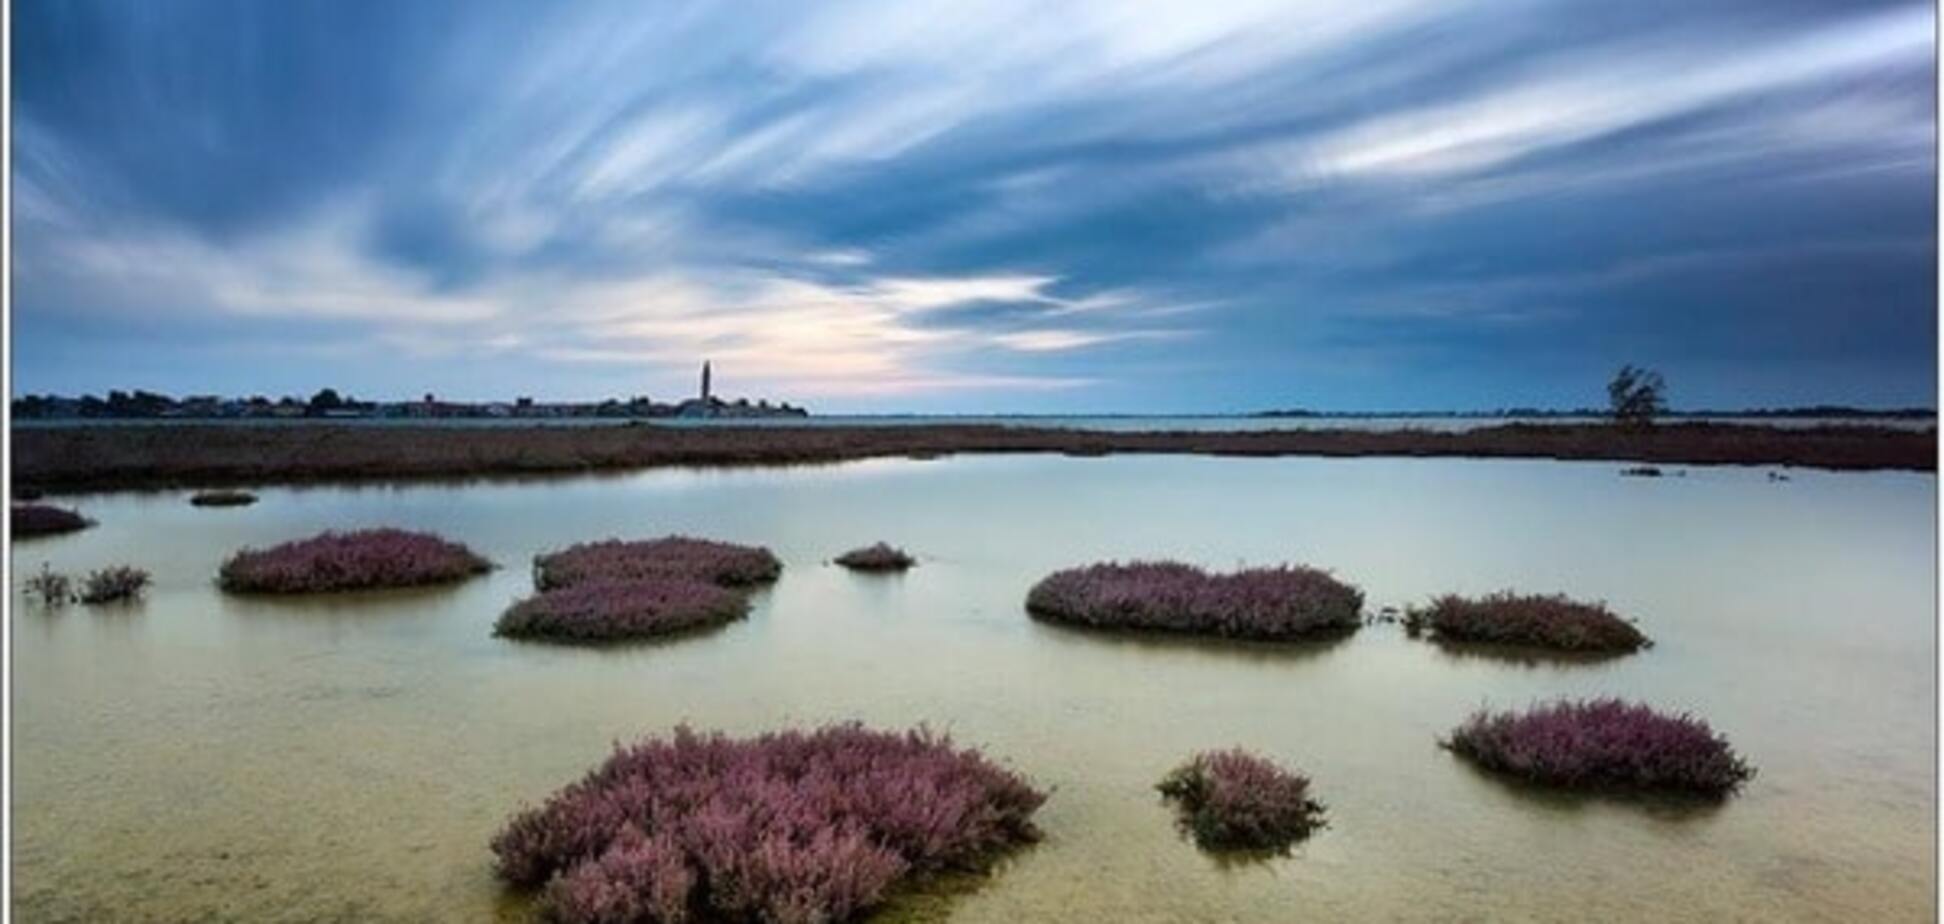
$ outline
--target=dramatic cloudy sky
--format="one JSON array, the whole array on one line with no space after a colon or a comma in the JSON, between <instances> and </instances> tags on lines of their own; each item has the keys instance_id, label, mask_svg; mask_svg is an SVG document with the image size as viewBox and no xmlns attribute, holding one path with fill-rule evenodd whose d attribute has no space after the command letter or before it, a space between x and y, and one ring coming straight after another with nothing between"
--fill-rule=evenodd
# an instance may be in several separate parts
<instances>
[{"instance_id":1,"label":"dramatic cloudy sky","mask_svg":"<svg viewBox=\"0 0 1944 924\"><path fill-rule=\"evenodd\" d=\"M1930 405L1935 386L1934 21L1929 3L1817 0L1359 0L801 3L15 1L12 163L16 390L306 393L327 384L364 396L680 396L707 356L724 391L803 401L820 410L1203 411L1289 406L1350 409L1590 404L1622 361L1661 368L1680 406L1833 402Z\"/></svg>"}]
</instances>

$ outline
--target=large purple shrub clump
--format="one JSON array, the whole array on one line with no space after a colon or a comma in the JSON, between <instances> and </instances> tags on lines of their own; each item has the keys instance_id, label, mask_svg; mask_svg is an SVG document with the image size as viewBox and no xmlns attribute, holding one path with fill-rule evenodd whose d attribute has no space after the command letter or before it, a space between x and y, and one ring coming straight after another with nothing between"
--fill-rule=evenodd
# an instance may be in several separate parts
<instances>
[{"instance_id":1,"label":"large purple shrub clump","mask_svg":"<svg viewBox=\"0 0 1944 924\"><path fill-rule=\"evenodd\" d=\"M50 535L82 530L93 523L73 510L40 503L17 503L11 506L10 519L10 529L13 536L21 537Z\"/></svg>"},{"instance_id":2,"label":"large purple shrub clump","mask_svg":"<svg viewBox=\"0 0 1944 924\"><path fill-rule=\"evenodd\" d=\"M1283 850L1324 825L1324 806L1309 797L1309 779L1283 769L1267 759L1238 748L1197 754L1167 775L1156 787L1164 796L1178 804L1181 823L1204 849Z\"/></svg>"},{"instance_id":3,"label":"large purple shrub clump","mask_svg":"<svg viewBox=\"0 0 1944 924\"><path fill-rule=\"evenodd\" d=\"M1212 574L1186 564L1171 562L1102 563L1056 572L1033 586L1025 602L1029 613L1045 619L1091 627L1170 631L1252 639L1282 640L1352 631L1360 624L1363 593L1318 569L1296 566L1248 569L1226 574Z\"/></svg>"},{"instance_id":4,"label":"large purple shrub clump","mask_svg":"<svg viewBox=\"0 0 1944 924\"><path fill-rule=\"evenodd\" d=\"M1561 595L1522 595L1504 591L1478 598L1447 595L1434 600L1428 608L1413 608L1406 614L1406 628L1414 632L1427 631L1438 641L1519 645L1579 653L1629 653L1652 644L1632 623L1611 612L1603 604L1578 602Z\"/></svg>"},{"instance_id":5,"label":"large purple shrub clump","mask_svg":"<svg viewBox=\"0 0 1944 924\"><path fill-rule=\"evenodd\" d=\"M847 920L871 909L902 876L954 869L980 869L998 853L1039 837L1030 817L1046 797L1017 775L924 729L896 734L846 724L739 739L678 727L669 738L652 738L616 752L584 778L558 791L541 806L518 812L492 842L498 876L517 887L541 887L540 906L550 918L572 924L714 920L804 924Z\"/></svg>"},{"instance_id":6,"label":"large purple shrub clump","mask_svg":"<svg viewBox=\"0 0 1944 924\"><path fill-rule=\"evenodd\" d=\"M535 559L535 583L543 591L593 581L621 581L648 578L684 577L730 587L744 587L772 582L780 575L782 564L768 549L680 536L668 536L659 539L640 541L607 540L576 545L562 551L540 556Z\"/></svg>"},{"instance_id":7,"label":"large purple shrub clump","mask_svg":"<svg viewBox=\"0 0 1944 924\"><path fill-rule=\"evenodd\" d=\"M892 572L908 570L916 563L915 558L903 550L880 541L872 545L851 550L836 558L835 563L852 570L871 572Z\"/></svg>"},{"instance_id":8,"label":"large purple shrub clump","mask_svg":"<svg viewBox=\"0 0 1944 924\"><path fill-rule=\"evenodd\" d=\"M307 593L418 586L452 582L490 570L492 564L463 545L432 534L385 528L343 532L330 532L264 549L245 549L232 555L220 568L219 584L226 591L251 593Z\"/></svg>"},{"instance_id":9,"label":"large purple shrub clump","mask_svg":"<svg viewBox=\"0 0 1944 924\"><path fill-rule=\"evenodd\" d=\"M1484 768L1536 783L1578 789L1683 791L1718 797L1730 794L1756 773L1706 722L1686 714L1666 715L1615 698L1578 701L1561 700L1523 712L1476 712L1441 744Z\"/></svg>"},{"instance_id":10,"label":"large purple shrub clump","mask_svg":"<svg viewBox=\"0 0 1944 924\"><path fill-rule=\"evenodd\" d=\"M504 637L586 641L598 641L653 637L738 619L749 611L745 596L715 584L683 577L659 577L620 581L594 581L546 591L512 605L498 620L494 633Z\"/></svg>"}]
</instances>

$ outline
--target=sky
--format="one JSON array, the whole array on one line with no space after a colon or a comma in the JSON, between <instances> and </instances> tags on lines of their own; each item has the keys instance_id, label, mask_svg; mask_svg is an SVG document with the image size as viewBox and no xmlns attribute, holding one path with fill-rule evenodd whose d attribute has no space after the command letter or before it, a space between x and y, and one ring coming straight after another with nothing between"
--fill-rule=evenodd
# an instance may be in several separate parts
<instances>
[{"instance_id":1,"label":"sky","mask_svg":"<svg viewBox=\"0 0 1944 924\"><path fill-rule=\"evenodd\" d=\"M1286 407L1351 410L1590 406L1623 362L1659 369L1674 407L1934 404L1937 372L1935 26L1931 4L1866 0L1363 0L800 3L17 0L12 5L12 376L16 394L142 388L172 393L306 395L327 385L362 398L686 398L707 358L719 394L792 401L822 412L1224 412Z\"/></svg>"}]
</instances>

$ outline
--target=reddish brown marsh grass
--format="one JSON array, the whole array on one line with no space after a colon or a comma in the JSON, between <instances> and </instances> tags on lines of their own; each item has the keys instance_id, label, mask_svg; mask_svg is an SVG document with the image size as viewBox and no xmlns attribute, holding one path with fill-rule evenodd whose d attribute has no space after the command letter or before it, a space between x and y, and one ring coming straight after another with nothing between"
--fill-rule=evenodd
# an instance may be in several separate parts
<instances>
[{"instance_id":1,"label":"reddish brown marsh grass","mask_svg":"<svg viewBox=\"0 0 1944 924\"><path fill-rule=\"evenodd\" d=\"M1580 790L1636 790L1684 792L1719 798L1731 794L1756 773L1706 722L1688 714L1662 714L1644 705L1613 699L1560 700L1521 712L1477 712L1441 743L1451 751L1485 769L1531 783Z\"/></svg>"},{"instance_id":2,"label":"reddish brown marsh grass","mask_svg":"<svg viewBox=\"0 0 1944 924\"><path fill-rule=\"evenodd\" d=\"M1219 574L1177 562L1101 563L1057 572L1040 581L1028 594L1026 605L1031 615L1052 621L1088 627L1172 632L1247 639L1286 640L1349 632L1361 625L1362 592L1318 569L1288 565Z\"/></svg>"},{"instance_id":3,"label":"reddish brown marsh grass","mask_svg":"<svg viewBox=\"0 0 1944 924\"><path fill-rule=\"evenodd\" d=\"M242 593L294 594L421 586L459 581L490 570L492 564L463 545L432 534L385 528L342 532L329 532L264 549L244 549L231 556L220 568L219 583L224 590Z\"/></svg>"},{"instance_id":4,"label":"reddish brown marsh grass","mask_svg":"<svg viewBox=\"0 0 1944 924\"><path fill-rule=\"evenodd\" d=\"M883 542L879 542L872 545L851 550L836 558L835 563L852 570L870 572L894 572L908 570L916 563L916 559L905 551Z\"/></svg>"},{"instance_id":5,"label":"reddish brown marsh grass","mask_svg":"<svg viewBox=\"0 0 1944 924\"><path fill-rule=\"evenodd\" d=\"M1179 805L1181 822L1200 846L1210 849L1283 850L1324 825L1324 806L1310 797L1309 779L1281 768L1266 758L1238 748L1197 754L1168 774L1156 787L1165 797Z\"/></svg>"},{"instance_id":6,"label":"reddish brown marsh grass","mask_svg":"<svg viewBox=\"0 0 1944 924\"><path fill-rule=\"evenodd\" d=\"M1476 598L1447 595L1436 599L1427 607L1410 609L1405 616L1406 629L1414 633L1427 633L1435 640L1448 643L1523 646L1579 654L1616 654L1633 652L1652 644L1633 624L1609 610L1604 604L1575 601L1561 595L1516 594L1508 590Z\"/></svg>"},{"instance_id":7,"label":"reddish brown marsh grass","mask_svg":"<svg viewBox=\"0 0 1944 924\"><path fill-rule=\"evenodd\" d=\"M835 922L857 918L880 903L888 890L905 877L934 872L983 869L997 855L1040 836L1030 817L1046 798L1018 775L929 731L886 732L845 724L737 738L677 728L673 735L619 748L601 765L536 808L520 811L492 841L498 876L516 887L541 888L540 905L548 919L574 923L691 921Z\"/></svg>"},{"instance_id":8,"label":"reddish brown marsh grass","mask_svg":"<svg viewBox=\"0 0 1944 924\"><path fill-rule=\"evenodd\" d=\"M593 581L543 592L514 604L498 620L494 633L503 637L588 642L651 638L732 621L748 613L748 600L741 594L712 583L681 577L655 577L618 581Z\"/></svg>"}]
</instances>

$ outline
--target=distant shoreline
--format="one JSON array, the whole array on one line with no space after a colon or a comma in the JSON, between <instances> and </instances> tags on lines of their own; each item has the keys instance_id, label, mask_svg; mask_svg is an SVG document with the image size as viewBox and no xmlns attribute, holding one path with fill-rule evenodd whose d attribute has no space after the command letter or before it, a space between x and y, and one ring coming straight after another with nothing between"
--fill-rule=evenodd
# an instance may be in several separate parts
<instances>
[{"instance_id":1,"label":"distant shoreline","mask_svg":"<svg viewBox=\"0 0 1944 924\"><path fill-rule=\"evenodd\" d=\"M1401 421L1426 420L1499 421L1506 423L1598 423L1610 419L1610 412L1599 409L1538 409L1379 411L1319 411L1296 409L1214 412L1066 412L814 413L787 404L755 409L766 413L704 415L601 413L549 414L467 412L423 415L376 413L221 415L158 414L40 415L16 413L12 422L16 428L124 425L259 425L380 424L390 426L441 426L464 425L532 426L547 425L618 426L636 423L733 425L757 423L820 424L827 422L975 423L989 421L1045 422L1049 426L1076 420L1174 420L1243 421L1288 420ZM1666 422L1761 423L1786 421L1888 423L1936 422L1937 411L1924 408L1867 409L1844 406L1812 406L1783 408L1726 410L1695 409L1665 411L1658 418Z\"/></svg>"},{"instance_id":2,"label":"distant shoreline","mask_svg":"<svg viewBox=\"0 0 1944 924\"><path fill-rule=\"evenodd\" d=\"M753 426L672 427L668 426L454 428L430 426L365 427L334 425L267 427L229 424L145 426L124 423L107 426L14 427L12 484L47 491L103 490L559 474L672 467L802 464L904 456L928 457L964 453L1059 453L1084 456L1130 453L1249 456L1537 458L1658 464L1782 465L1837 470L1936 471L1936 431L1853 425L1794 427L1709 423L1667 423L1642 432L1595 424L1514 424L1451 432L1422 430L1106 431L982 425L842 426L788 428Z\"/></svg>"}]
</instances>

